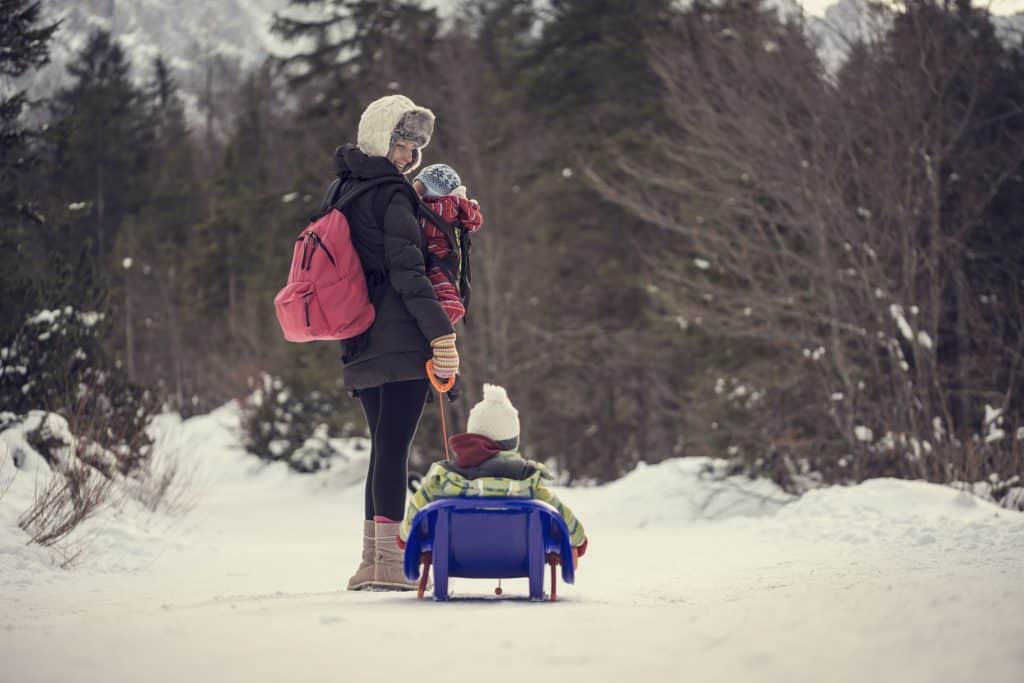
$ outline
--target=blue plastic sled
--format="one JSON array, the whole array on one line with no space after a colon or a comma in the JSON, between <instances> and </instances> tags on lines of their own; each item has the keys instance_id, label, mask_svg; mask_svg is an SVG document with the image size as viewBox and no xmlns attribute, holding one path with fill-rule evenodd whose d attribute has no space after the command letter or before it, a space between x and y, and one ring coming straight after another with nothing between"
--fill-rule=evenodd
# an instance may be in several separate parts
<instances>
[{"instance_id":1,"label":"blue plastic sled","mask_svg":"<svg viewBox=\"0 0 1024 683\"><path fill-rule=\"evenodd\" d=\"M574 571L569 531L554 507L535 499L464 497L440 499L428 504L414 518L404 555L404 574L409 581L419 580L419 598L423 597L431 565L434 573L434 600L447 601L449 577L481 578L506 578L529 577L530 600L544 600L543 586L545 564L551 566L551 601L556 600L556 565L561 564L563 581L574 584Z\"/></svg>"}]
</instances>

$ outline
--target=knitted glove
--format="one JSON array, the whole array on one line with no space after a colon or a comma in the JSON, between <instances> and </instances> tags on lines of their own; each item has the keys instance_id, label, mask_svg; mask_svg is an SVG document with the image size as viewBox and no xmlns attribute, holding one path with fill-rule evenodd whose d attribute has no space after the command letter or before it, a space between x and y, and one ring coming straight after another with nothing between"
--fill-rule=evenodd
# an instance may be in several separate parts
<instances>
[{"instance_id":1,"label":"knitted glove","mask_svg":"<svg viewBox=\"0 0 1024 683\"><path fill-rule=\"evenodd\" d=\"M440 379L446 379L457 373L459 368L459 357L455 343L456 335L452 333L435 338L430 342L433 352L433 364L434 374Z\"/></svg>"}]
</instances>

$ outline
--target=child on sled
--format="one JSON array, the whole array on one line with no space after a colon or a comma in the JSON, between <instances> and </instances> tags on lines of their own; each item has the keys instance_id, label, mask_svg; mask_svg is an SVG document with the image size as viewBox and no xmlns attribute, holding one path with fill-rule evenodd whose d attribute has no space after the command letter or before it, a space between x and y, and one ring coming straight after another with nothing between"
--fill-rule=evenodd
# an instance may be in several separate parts
<instances>
[{"instance_id":1,"label":"child on sled","mask_svg":"<svg viewBox=\"0 0 1024 683\"><path fill-rule=\"evenodd\" d=\"M435 462L423 478L421 488L412 496L399 529L398 545L403 549L411 531L412 522L418 512L431 501L440 498L475 496L486 497L518 497L540 500L553 506L565 521L573 548L574 562L586 552L588 542L583 526L573 513L543 482L554 478L543 464L524 459L518 452L520 428L518 413L508 398L505 388L484 383L484 398L470 410L466 433L451 436L449 444L454 453L454 460Z\"/></svg>"}]
</instances>

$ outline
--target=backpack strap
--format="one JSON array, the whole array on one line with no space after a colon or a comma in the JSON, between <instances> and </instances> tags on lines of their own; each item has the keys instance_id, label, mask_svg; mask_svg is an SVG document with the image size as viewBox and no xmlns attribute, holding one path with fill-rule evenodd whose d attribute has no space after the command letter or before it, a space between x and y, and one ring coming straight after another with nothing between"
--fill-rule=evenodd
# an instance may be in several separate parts
<instances>
[{"instance_id":1,"label":"backpack strap","mask_svg":"<svg viewBox=\"0 0 1024 683\"><path fill-rule=\"evenodd\" d=\"M364 194L370 190L383 185L391 184L395 185L395 192L400 191L404 185L408 187L410 192L415 192L403 178L394 176L387 176L363 182L353 189L333 201L331 208L341 210L355 199ZM393 194L385 192L380 194ZM378 217L381 222L383 217ZM339 189L341 184L339 181Z\"/></svg>"},{"instance_id":2,"label":"backpack strap","mask_svg":"<svg viewBox=\"0 0 1024 683\"><path fill-rule=\"evenodd\" d=\"M395 196L400 192L406 192L409 196L415 211L415 207L418 201L418 196L413 188L407 182L400 185L396 185L387 188L377 194L374 199L373 210L373 214L379 226L383 226L387 210Z\"/></svg>"},{"instance_id":3,"label":"backpack strap","mask_svg":"<svg viewBox=\"0 0 1024 683\"><path fill-rule=\"evenodd\" d=\"M343 177L337 177L329 186L317 212L316 217L318 218L326 214L337 200L343 180Z\"/></svg>"},{"instance_id":4,"label":"backpack strap","mask_svg":"<svg viewBox=\"0 0 1024 683\"><path fill-rule=\"evenodd\" d=\"M404 185L409 187L409 191L415 195L415 192L402 177L388 176L377 178L362 182L357 187L342 195L342 188L347 180L352 178L346 174L335 179L328 188L317 212L311 217L310 222L317 220L325 215L332 209L341 210L359 196L379 186L391 184L398 188ZM382 215L377 217L379 222L383 220Z\"/></svg>"}]
</instances>

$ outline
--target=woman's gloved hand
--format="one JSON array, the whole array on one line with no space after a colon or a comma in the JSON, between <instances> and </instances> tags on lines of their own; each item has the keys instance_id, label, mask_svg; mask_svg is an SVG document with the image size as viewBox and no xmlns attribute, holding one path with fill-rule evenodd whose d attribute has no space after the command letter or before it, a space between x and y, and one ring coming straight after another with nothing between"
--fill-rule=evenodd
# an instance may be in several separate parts
<instances>
[{"instance_id":1,"label":"woman's gloved hand","mask_svg":"<svg viewBox=\"0 0 1024 683\"><path fill-rule=\"evenodd\" d=\"M455 343L456 337L455 332L435 338L430 342L433 352L432 362L434 374L440 379L447 379L456 374L459 368L459 357Z\"/></svg>"},{"instance_id":2,"label":"woman's gloved hand","mask_svg":"<svg viewBox=\"0 0 1024 683\"><path fill-rule=\"evenodd\" d=\"M460 398L461 394L461 381L457 376L453 385L446 394L447 398L450 403L454 402Z\"/></svg>"}]
</instances>

